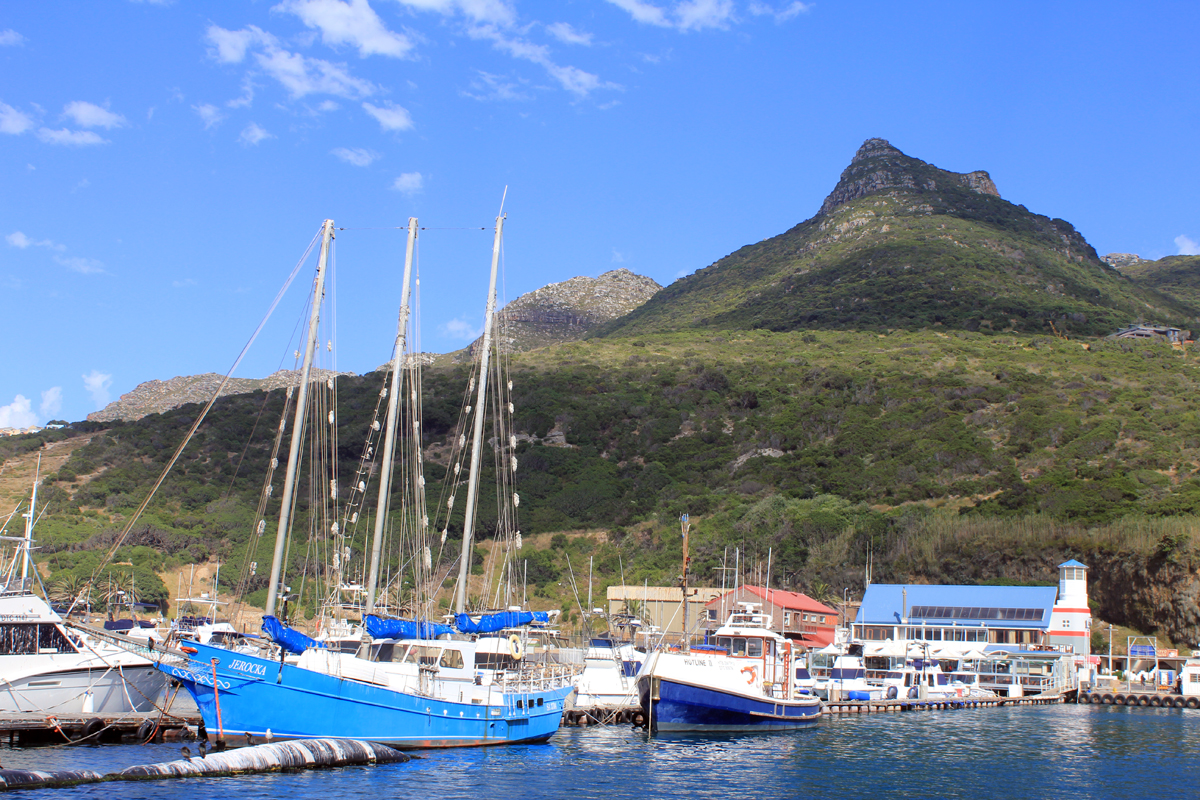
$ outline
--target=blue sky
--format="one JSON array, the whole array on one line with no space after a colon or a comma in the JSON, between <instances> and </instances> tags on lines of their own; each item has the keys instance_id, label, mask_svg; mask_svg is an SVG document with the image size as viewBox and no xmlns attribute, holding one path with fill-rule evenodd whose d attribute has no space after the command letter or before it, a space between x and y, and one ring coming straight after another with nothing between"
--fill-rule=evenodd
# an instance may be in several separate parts
<instances>
[{"instance_id":1,"label":"blue sky","mask_svg":"<svg viewBox=\"0 0 1200 800\"><path fill-rule=\"evenodd\" d=\"M227 370L325 217L337 223L336 310L324 335L337 343L325 365L362 373L387 360L394 332L407 217L420 219L420 347L438 353L461 348L481 326L493 221L508 186L501 302L549 283L624 267L667 284L751 242L772 236L813 215L864 138L883 137L908 154L955 171L988 169L1005 199L1074 223L1099 252L1138 252L1146 258L1200 250L1199 59L1200 3L797 2L782 0L271 0L259 2L43 2L0 7L0 279L8 341L0 385L0 427L82 417L146 380ZM311 273L305 271L236 375L257 378L289 365Z\"/></svg>"}]
</instances>

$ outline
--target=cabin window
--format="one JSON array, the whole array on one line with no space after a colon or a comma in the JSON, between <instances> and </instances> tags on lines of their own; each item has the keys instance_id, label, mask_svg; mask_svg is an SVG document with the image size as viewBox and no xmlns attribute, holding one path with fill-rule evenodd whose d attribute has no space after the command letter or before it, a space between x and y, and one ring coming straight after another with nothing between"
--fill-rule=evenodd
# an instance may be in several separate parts
<instances>
[{"instance_id":1,"label":"cabin window","mask_svg":"<svg viewBox=\"0 0 1200 800\"><path fill-rule=\"evenodd\" d=\"M464 660L461 651L451 649L447 649L443 651L439 662L440 666L451 669L462 669L464 666Z\"/></svg>"},{"instance_id":2,"label":"cabin window","mask_svg":"<svg viewBox=\"0 0 1200 800\"><path fill-rule=\"evenodd\" d=\"M396 656L394 644L389 643L384 643L376 646L373 651L372 660L383 663L392 661Z\"/></svg>"},{"instance_id":3,"label":"cabin window","mask_svg":"<svg viewBox=\"0 0 1200 800\"><path fill-rule=\"evenodd\" d=\"M18 623L0 625L0 655L30 655L40 653L76 652L75 648L58 627L53 624Z\"/></svg>"},{"instance_id":4,"label":"cabin window","mask_svg":"<svg viewBox=\"0 0 1200 800\"><path fill-rule=\"evenodd\" d=\"M752 657L761 657L763 654L763 641L757 638L747 639L747 646L746 655Z\"/></svg>"},{"instance_id":5,"label":"cabin window","mask_svg":"<svg viewBox=\"0 0 1200 800\"><path fill-rule=\"evenodd\" d=\"M730 654L734 656L746 656L746 639L741 637L736 637L731 640L731 647Z\"/></svg>"},{"instance_id":6,"label":"cabin window","mask_svg":"<svg viewBox=\"0 0 1200 800\"><path fill-rule=\"evenodd\" d=\"M404 659L405 663L413 663L430 666L438 663L439 657L441 652L441 648L416 645L413 645L409 650Z\"/></svg>"},{"instance_id":7,"label":"cabin window","mask_svg":"<svg viewBox=\"0 0 1200 800\"><path fill-rule=\"evenodd\" d=\"M717 641L717 645L728 650L732 653L732 639L729 637L718 637Z\"/></svg>"}]
</instances>

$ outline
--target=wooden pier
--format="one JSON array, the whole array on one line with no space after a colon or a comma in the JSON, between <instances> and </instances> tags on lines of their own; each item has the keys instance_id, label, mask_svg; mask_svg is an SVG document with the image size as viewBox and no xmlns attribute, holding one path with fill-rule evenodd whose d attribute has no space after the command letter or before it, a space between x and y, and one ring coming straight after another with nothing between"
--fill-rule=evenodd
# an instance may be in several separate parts
<instances>
[{"instance_id":1,"label":"wooden pier","mask_svg":"<svg viewBox=\"0 0 1200 800\"><path fill-rule=\"evenodd\" d=\"M897 713L917 711L974 709L1040 705L1055 705L1067 702L1067 694L1046 694L1012 698L1001 697L981 698L941 698L924 700L906 699L849 701L837 701L823 703L822 713L829 716L851 714L884 713Z\"/></svg>"},{"instance_id":2,"label":"wooden pier","mask_svg":"<svg viewBox=\"0 0 1200 800\"><path fill-rule=\"evenodd\" d=\"M180 741L194 738L193 729L202 723L199 717L192 718L164 715L160 711L115 713L81 712L59 714L35 713L0 713L0 742L6 737L10 746L29 746L48 745L145 742L152 739L158 741Z\"/></svg>"}]
</instances>

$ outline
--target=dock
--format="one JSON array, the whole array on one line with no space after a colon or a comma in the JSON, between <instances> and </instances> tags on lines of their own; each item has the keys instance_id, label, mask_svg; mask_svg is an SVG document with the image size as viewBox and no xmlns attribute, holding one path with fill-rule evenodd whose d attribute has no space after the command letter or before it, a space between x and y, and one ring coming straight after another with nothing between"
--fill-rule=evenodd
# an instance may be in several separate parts
<instances>
[{"instance_id":1,"label":"dock","mask_svg":"<svg viewBox=\"0 0 1200 800\"><path fill-rule=\"evenodd\" d=\"M954 698L921 700L911 699L832 701L823 703L822 714L830 716L850 714L895 713L918 711L973 709L1041 705L1055 705L1067 702L1069 693L1058 694L1054 693L1013 698L1005 697Z\"/></svg>"},{"instance_id":2,"label":"dock","mask_svg":"<svg viewBox=\"0 0 1200 800\"><path fill-rule=\"evenodd\" d=\"M194 737L194 729L201 724L201 719L162 714L160 711L115 713L79 712L52 714L42 712L30 713L0 713L0 742L6 737L10 746L30 746L47 745L145 742L152 739L158 741L183 741Z\"/></svg>"}]
</instances>

